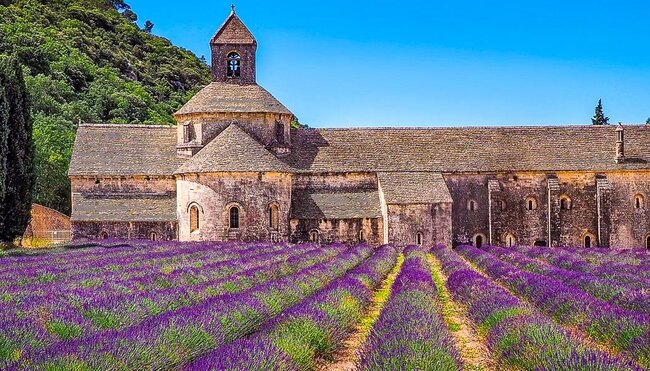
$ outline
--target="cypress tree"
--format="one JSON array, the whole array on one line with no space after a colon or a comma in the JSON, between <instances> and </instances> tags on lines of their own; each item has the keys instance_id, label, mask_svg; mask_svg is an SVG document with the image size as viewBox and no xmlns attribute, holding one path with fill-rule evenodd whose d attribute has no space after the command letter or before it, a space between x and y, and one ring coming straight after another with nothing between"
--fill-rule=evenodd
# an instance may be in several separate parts
<instances>
[{"instance_id":1,"label":"cypress tree","mask_svg":"<svg viewBox=\"0 0 650 371\"><path fill-rule=\"evenodd\" d=\"M5 193L5 183L7 171L7 164L8 146L7 139L9 130L8 126L9 108L6 95L5 82L2 78L3 77L0 73L0 215L2 215L4 195ZM3 226L2 220L0 216L0 230L2 230Z\"/></svg>"},{"instance_id":2,"label":"cypress tree","mask_svg":"<svg viewBox=\"0 0 650 371\"><path fill-rule=\"evenodd\" d=\"M12 241L23 234L30 220L30 214L35 182L34 165L33 161L34 153L34 146L32 136L32 121L30 113L30 103L21 66L15 57L5 57L0 60L0 78L3 82L8 112L8 129L7 143L5 189L4 197L0 209L0 219L2 226L0 230L0 241Z\"/></svg>"},{"instance_id":3,"label":"cypress tree","mask_svg":"<svg viewBox=\"0 0 650 371\"><path fill-rule=\"evenodd\" d=\"M592 118L592 124L595 125L609 125L609 118L604 115L602 103L602 99L599 99L598 103L595 109L595 114Z\"/></svg>"}]
</instances>

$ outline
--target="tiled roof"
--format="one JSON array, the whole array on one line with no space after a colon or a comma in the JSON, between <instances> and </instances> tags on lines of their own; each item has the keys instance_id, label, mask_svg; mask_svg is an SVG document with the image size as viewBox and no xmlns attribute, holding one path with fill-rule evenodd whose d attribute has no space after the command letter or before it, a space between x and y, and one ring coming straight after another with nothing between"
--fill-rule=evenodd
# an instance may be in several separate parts
<instances>
[{"instance_id":1,"label":"tiled roof","mask_svg":"<svg viewBox=\"0 0 650 371\"><path fill-rule=\"evenodd\" d=\"M177 174L211 172L290 172L291 170L272 153L236 125L230 125L176 171Z\"/></svg>"},{"instance_id":2,"label":"tiled roof","mask_svg":"<svg viewBox=\"0 0 650 371\"><path fill-rule=\"evenodd\" d=\"M602 171L622 169L650 169L650 126L640 125L625 125L625 145L627 161L621 164L615 163L615 126L604 126L486 127L442 128L333 129L293 129L292 134L293 151L287 160L297 171L320 172L380 171L389 172L485 172L508 171L556 171L569 170Z\"/></svg>"},{"instance_id":3,"label":"tiled roof","mask_svg":"<svg viewBox=\"0 0 650 371\"><path fill-rule=\"evenodd\" d=\"M430 204L442 202L452 202L452 198L443 177L440 173L420 172L379 172L378 177L379 183L384 195L385 202L388 204Z\"/></svg>"},{"instance_id":4,"label":"tiled roof","mask_svg":"<svg viewBox=\"0 0 650 371\"><path fill-rule=\"evenodd\" d=\"M176 157L176 127L165 126L131 125L92 125L84 124L78 128L69 171L70 176L121 175L171 175L185 161Z\"/></svg>"},{"instance_id":5,"label":"tiled roof","mask_svg":"<svg viewBox=\"0 0 650 371\"><path fill-rule=\"evenodd\" d=\"M191 98L175 115L191 114L196 113L227 113L231 112L242 113L275 113L292 114L289 110L266 90L257 84L243 85L220 82L212 82Z\"/></svg>"},{"instance_id":6,"label":"tiled roof","mask_svg":"<svg viewBox=\"0 0 650 371\"><path fill-rule=\"evenodd\" d=\"M168 195L112 195L96 196L77 194L72 194L72 221L101 221L124 222L128 221L141 222L161 222L176 221L176 202L175 197Z\"/></svg>"},{"instance_id":7,"label":"tiled roof","mask_svg":"<svg viewBox=\"0 0 650 371\"><path fill-rule=\"evenodd\" d=\"M346 219L369 218L381 218L382 216L379 196L378 191L363 189L339 191L311 190L299 189L292 192L292 218L305 219Z\"/></svg>"},{"instance_id":8,"label":"tiled roof","mask_svg":"<svg viewBox=\"0 0 650 371\"><path fill-rule=\"evenodd\" d=\"M232 44L250 44L257 43L253 35L250 31L244 24L234 11L233 11L215 34L211 40L211 44L215 43Z\"/></svg>"}]
</instances>

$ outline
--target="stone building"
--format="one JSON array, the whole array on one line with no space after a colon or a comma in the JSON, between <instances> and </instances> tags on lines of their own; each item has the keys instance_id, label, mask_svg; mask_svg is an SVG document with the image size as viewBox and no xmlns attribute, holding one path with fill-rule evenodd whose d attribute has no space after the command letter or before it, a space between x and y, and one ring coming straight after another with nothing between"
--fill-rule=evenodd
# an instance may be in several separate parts
<instances>
[{"instance_id":1,"label":"stone building","mask_svg":"<svg viewBox=\"0 0 650 371\"><path fill-rule=\"evenodd\" d=\"M650 210L647 204L650 191L650 127L640 125L519 127L306 129L292 127L293 113L256 82L256 39L233 11L211 40L213 80L176 113L177 126L103 125L82 125L78 131L69 173L72 184L72 231L75 238L104 238L108 237L195 240L241 240L326 241L383 243L454 244L471 242L475 244L630 247L650 246Z\"/></svg>"}]
</instances>

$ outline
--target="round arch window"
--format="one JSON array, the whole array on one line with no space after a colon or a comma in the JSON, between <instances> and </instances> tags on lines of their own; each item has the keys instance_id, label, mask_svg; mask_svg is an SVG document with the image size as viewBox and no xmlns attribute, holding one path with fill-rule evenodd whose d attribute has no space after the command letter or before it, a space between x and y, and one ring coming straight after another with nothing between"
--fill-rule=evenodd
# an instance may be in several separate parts
<instances>
[{"instance_id":1,"label":"round arch window","mask_svg":"<svg viewBox=\"0 0 650 371\"><path fill-rule=\"evenodd\" d=\"M236 52L230 52L227 57L227 76L232 78L235 77L240 77L241 73L241 56Z\"/></svg>"}]
</instances>

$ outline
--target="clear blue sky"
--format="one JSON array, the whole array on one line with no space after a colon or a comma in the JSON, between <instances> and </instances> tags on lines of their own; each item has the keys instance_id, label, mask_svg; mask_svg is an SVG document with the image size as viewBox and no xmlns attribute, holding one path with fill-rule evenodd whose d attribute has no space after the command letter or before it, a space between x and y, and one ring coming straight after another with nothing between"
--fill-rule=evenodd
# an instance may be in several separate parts
<instances>
[{"instance_id":1,"label":"clear blue sky","mask_svg":"<svg viewBox=\"0 0 650 371\"><path fill-rule=\"evenodd\" d=\"M305 123L315 127L588 124L598 98L602 98L606 113L613 122L642 123L650 116L650 1L606 1L372 1L274 1L242 0L235 2L237 12L258 40L258 83L268 89ZM209 59L209 39L230 12L230 1L201 0L174 2L174 6L152 0L127 0L139 17L139 24L149 19L155 24L154 33Z\"/></svg>"}]
</instances>

